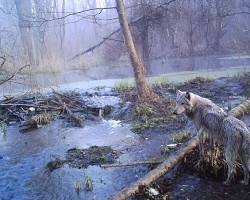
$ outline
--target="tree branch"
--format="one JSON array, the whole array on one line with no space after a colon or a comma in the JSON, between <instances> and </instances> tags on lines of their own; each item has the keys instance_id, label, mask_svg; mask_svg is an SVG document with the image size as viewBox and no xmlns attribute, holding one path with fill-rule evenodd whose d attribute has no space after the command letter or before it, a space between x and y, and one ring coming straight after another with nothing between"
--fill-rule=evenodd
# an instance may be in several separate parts
<instances>
[{"instance_id":1,"label":"tree branch","mask_svg":"<svg viewBox=\"0 0 250 200\"><path fill-rule=\"evenodd\" d=\"M115 34L117 33L122 29L120 28L116 30L111 33L105 37L100 42L93 46L85 50L84 51L77 54L70 59L71 60L73 60L89 52L93 51L97 48L104 44L107 40L111 40L113 39L109 39ZM176 1L178 0L171 0L167 2L156 7L158 8L162 7L167 6ZM144 18L143 16L139 18L138 19L133 21L129 23L130 26L135 24L142 20ZM134 7L136 6L133 6L129 7L125 7L127 8L125 9ZM110 7L113 8L117 8L115 7ZM155 20L154 18L153 20Z\"/></svg>"},{"instance_id":2,"label":"tree branch","mask_svg":"<svg viewBox=\"0 0 250 200\"><path fill-rule=\"evenodd\" d=\"M77 54L73 57L70 59L73 60L89 52L90 52L99 47L107 40L109 40L109 38L120 31L121 30L120 28L116 30L109 34L108 36L104 37L102 41L91 47L87 49L82 52Z\"/></svg>"},{"instance_id":3,"label":"tree branch","mask_svg":"<svg viewBox=\"0 0 250 200\"><path fill-rule=\"evenodd\" d=\"M93 51L97 48L101 46L103 44L108 40L110 40L110 39L114 34L118 33L121 29L122 28L119 28L117 29L108 35L103 38L104 39L100 41L100 42L93 46L87 49L82 52L77 54L70 59L71 60L73 60L89 52ZM141 17L136 20L129 23L129 25L133 25L143 19L143 17Z\"/></svg>"},{"instance_id":4,"label":"tree branch","mask_svg":"<svg viewBox=\"0 0 250 200\"><path fill-rule=\"evenodd\" d=\"M2 59L2 63L0 65L0 69L1 71L6 61L6 57L2 56L0 58Z\"/></svg>"},{"instance_id":5,"label":"tree branch","mask_svg":"<svg viewBox=\"0 0 250 200\"><path fill-rule=\"evenodd\" d=\"M9 81L14 78L17 74L25 68L31 65L27 64L23 66L17 70L7 78L3 80L0 81L0 85L1 85Z\"/></svg>"},{"instance_id":6,"label":"tree branch","mask_svg":"<svg viewBox=\"0 0 250 200\"><path fill-rule=\"evenodd\" d=\"M237 15L243 14L247 14L250 15L250 12L245 11L242 11L238 12L229 13L219 16L222 17L227 17Z\"/></svg>"}]
</instances>

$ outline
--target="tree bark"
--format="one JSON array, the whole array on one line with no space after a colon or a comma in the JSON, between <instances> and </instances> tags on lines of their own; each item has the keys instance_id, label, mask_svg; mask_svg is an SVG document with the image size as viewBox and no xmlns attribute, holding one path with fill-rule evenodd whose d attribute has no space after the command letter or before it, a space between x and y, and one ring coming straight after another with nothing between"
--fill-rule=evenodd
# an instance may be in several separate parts
<instances>
[{"instance_id":1,"label":"tree bark","mask_svg":"<svg viewBox=\"0 0 250 200\"><path fill-rule=\"evenodd\" d=\"M216 0L215 3L216 14L215 27L215 39L214 43L213 48L216 52L219 52L221 50L221 46L220 41L222 37L223 33L222 35L223 29L222 31L223 20L221 16L222 15L222 11L221 11L222 9L221 0Z\"/></svg>"},{"instance_id":2,"label":"tree bark","mask_svg":"<svg viewBox=\"0 0 250 200\"><path fill-rule=\"evenodd\" d=\"M15 0L15 3L18 17L20 33L21 34L21 38L23 45L24 48L27 53L29 58L29 62L32 64L34 64L38 65L39 63L39 59L37 55L37 50L34 38L34 31L32 27L32 23L30 22L32 15L33 17L32 10L32 4L30 0L23 1L19 0Z\"/></svg>"},{"instance_id":3,"label":"tree bark","mask_svg":"<svg viewBox=\"0 0 250 200\"><path fill-rule=\"evenodd\" d=\"M139 101L145 102L158 100L159 98L153 91L149 85L148 84L145 78L145 71L144 65L136 50L135 46L129 26L127 19L127 17L123 0L116 0L117 10L119 18L119 20L124 37L127 48L130 58L134 73L137 90L138 97Z\"/></svg>"},{"instance_id":4,"label":"tree bark","mask_svg":"<svg viewBox=\"0 0 250 200\"><path fill-rule=\"evenodd\" d=\"M150 55L149 42L149 26L147 16L148 11L147 7L147 3L146 2L142 2L145 0L141 0L141 8L143 16L142 23L141 31L142 37L141 35L142 41L142 52L143 60L147 76L151 74L150 67L150 63L149 59Z\"/></svg>"},{"instance_id":5,"label":"tree bark","mask_svg":"<svg viewBox=\"0 0 250 200\"><path fill-rule=\"evenodd\" d=\"M61 21L60 26L60 45L62 52L63 56L64 55L63 48L64 40L66 31L65 30L65 19L64 17ZM62 3L62 12L61 17L65 16L65 0L63 0Z\"/></svg>"}]
</instances>

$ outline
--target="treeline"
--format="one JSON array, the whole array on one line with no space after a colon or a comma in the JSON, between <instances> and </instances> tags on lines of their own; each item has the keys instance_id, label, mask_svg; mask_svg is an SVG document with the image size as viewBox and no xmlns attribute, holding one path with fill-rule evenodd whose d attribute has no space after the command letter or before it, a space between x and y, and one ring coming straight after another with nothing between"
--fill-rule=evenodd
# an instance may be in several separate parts
<instances>
[{"instance_id":1,"label":"treeline","mask_svg":"<svg viewBox=\"0 0 250 200\"><path fill-rule=\"evenodd\" d=\"M178 56L176 57L203 55L237 53L250 53L250 1L246 0L141 0L136 2L131 0L127 1L128 13L130 21L138 20L138 22L132 24L132 29L135 41L145 61L153 57L168 56ZM108 51L115 47L118 51L115 52L120 55L125 51L118 42L110 41L107 50Z\"/></svg>"}]
</instances>

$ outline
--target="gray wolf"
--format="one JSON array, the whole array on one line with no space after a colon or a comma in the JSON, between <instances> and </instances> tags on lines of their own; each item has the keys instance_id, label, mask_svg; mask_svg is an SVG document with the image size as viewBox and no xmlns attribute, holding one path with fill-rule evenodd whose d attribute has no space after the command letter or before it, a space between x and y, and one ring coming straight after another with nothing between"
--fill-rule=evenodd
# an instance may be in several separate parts
<instances>
[{"instance_id":1,"label":"gray wolf","mask_svg":"<svg viewBox=\"0 0 250 200\"><path fill-rule=\"evenodd\" d=\"M228 185L231 181L233 174L234 168L234 164L238 158L242 163L244 174L244 179L240 182L247 185L249 180L250 164L250 132L245 123L230 115L225 112L218 106L210 100L197 95L190 92L183 92L178 90L176 98L176 106L174 112L176 114L181 114L183 113L192 120L196 127L198 131L198 136L200 141L200 145L201 155L203 155L203 151L202 147L203 139L204 132L206 132L210 141L215 142L224 146L224 153L226 161L228 167L227 178L224 183Z\"/></svg>"}]
</instances>

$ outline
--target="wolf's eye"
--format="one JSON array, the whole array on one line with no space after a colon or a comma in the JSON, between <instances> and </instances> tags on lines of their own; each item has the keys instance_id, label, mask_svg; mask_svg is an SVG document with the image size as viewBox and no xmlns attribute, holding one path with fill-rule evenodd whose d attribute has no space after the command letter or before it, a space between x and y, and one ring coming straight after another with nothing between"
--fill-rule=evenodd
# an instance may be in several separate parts
<instances>
[{"instance_id":1,"label":"wolf's eye","mask_svg":"<svg viewBox=\"0 0 250 200\"><path fill-rule=\"evenodd\" d=\"M180 104L182 105L186 104L184 103L184 102Z\"/></svg>"}]
</instances>

